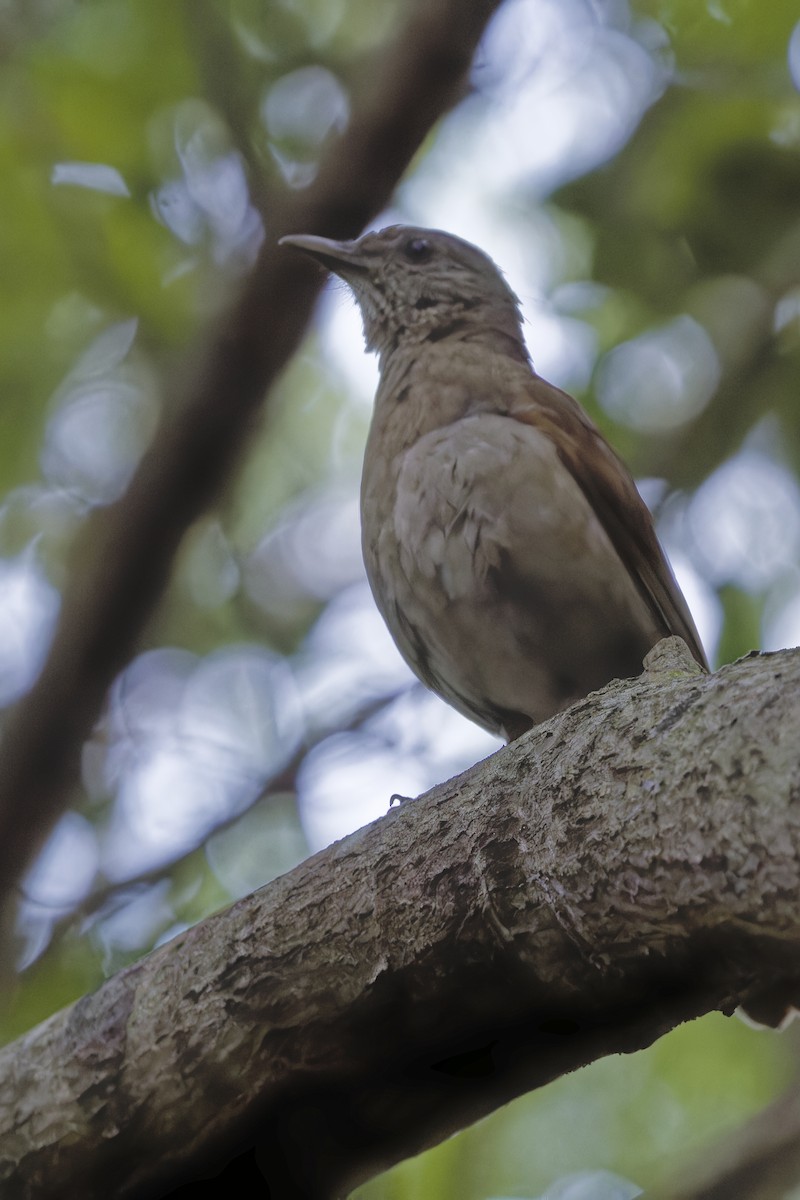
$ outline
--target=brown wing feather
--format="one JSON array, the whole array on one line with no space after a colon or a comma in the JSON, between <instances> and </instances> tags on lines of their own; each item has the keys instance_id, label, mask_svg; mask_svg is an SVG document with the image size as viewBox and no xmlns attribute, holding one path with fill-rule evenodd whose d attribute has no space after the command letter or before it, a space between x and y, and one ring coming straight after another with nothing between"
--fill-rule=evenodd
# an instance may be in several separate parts
<instances>
[{"instance_id":1,"label":"brown wing feather","mask_svg":"<svg viewBox=\"0 0 800 1200\"><path fill-rule=\"evenodd\" d=\"M526 403L515 404L509 415L521 422L538 428L555 443L560 457L588 499L621 559L638 585L641 595L663 626L665 636L676 634L684 639L698 663L708 670L708 662L691 615L658 540L650 513L642 499L627 468L577 402L566 393L536 376L531 382Z\"/></svg>"}]
</instances>

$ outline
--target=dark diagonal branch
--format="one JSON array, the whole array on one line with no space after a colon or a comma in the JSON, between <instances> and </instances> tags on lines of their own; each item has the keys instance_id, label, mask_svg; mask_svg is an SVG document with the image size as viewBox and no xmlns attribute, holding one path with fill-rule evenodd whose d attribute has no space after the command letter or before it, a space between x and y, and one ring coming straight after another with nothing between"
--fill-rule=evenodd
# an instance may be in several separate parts
<instances>
[{"instance_id":1,"label":"dark diagonal branch","mask_svg":"<svg viewBox=\"0 0 800 1200\"><path fill-rule=\"evenodd\" d=\"M642 680L610 685L476 767L317 855L272 884L182 935L0 1053L0 1189L5 1200L51 1200L78 1193L87 1200L148 1200L254 1146L273 1200L345 1194L347 1186L441 1139L512 1098L600 1056L644 1047L677 1023L715 1008L728 1012L800 977L800 759L800 651L745 660L705 677L672 640L656 647Z\"/></svg>"},{"instance_id":2,"label":"dark diagonal branch","mask_svg":"<svg viewBox=\"0 0 800 1200\"><path fill-rule=\"evenodd\" d=\"M395 45L381 54L371 85L354 105L350 127L326 157L313 186L273 204L265 216L270 236L240 298L173 381L174 415L166 422L121 501L91 517L65 598L55 642L40 678L8 723L0 760L0 879L6 891L12 887L62 809L65 792L77 779L80 748L96 719L111 680L128 659L166 583L176 549L186 529L216 496L234 467L267 390L288 361L305 328L321 278L312 266L274 246L279 235L299 230L342 237L354 236L382 206L433 123L461 94L477 42L498 0L419 0Z\"/></svg>"}]
</instances>

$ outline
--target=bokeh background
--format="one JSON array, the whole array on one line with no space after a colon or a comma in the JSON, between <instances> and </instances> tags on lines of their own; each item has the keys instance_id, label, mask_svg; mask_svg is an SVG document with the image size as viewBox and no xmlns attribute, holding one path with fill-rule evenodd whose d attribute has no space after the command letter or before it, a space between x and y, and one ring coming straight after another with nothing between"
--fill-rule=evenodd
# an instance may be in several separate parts
<instances>
[{"instance_id":1,"label":"bokeh background","mask_svg":"<svg viewBox=\"0 0 800 1200\"><path fill-rule=\"evenodd\" d=\"M482 245L500 264L523 303L529 347L539 373L577 394L636 473L714 663L800 643L800 10L786 0L506 0L481 43L467 96L434 130L375 227L397 221L442 227ZM374 65L408 8L397 0L2 0L0 25L0 721L35 678L48 648L75 537L87 512L120 496L159 423L168 374L215 322L270 231L269 194L309 186L321 153L348 123L353 82ZM491 752L498 744L422 690L399 659L370 599L359 554L358 483L377 366L363 351L358 313L342 286L331 285L227 496L185 539L169 589L138 655L116 681L103 718L83 753L82 786L24 883L19 906L17 979L0 1027L7 1041L179 931L385 811L392 793L415 794ZM608 1059L517 1102L467 1132L359 1190L360 1200L538 1195L560 1177L587 1170L619 1173L591 1177L619 1199L668 1180L774 1098L796 1073L794 1042L711 1015L632 1057Z\"/></svg>"}]
</instances>

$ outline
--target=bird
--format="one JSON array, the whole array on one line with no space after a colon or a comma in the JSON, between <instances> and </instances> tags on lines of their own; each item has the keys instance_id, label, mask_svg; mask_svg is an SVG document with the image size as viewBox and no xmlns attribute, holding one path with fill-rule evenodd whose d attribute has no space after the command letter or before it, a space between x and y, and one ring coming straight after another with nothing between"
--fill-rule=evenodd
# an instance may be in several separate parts
<instances>
[{"instance_id":1,"label":"bird","mask_svg":"<svg viewBox=\"0 0 800 1200\"><path fill-rule=\"evenodd\" d=\"M378 354L380 375L364 459L361 487L362 551L371 592L401 654L419 679L466 717L509 742L615 679L639 676L646 653L665 636L681 636L702 668L709 669L700 638L631 473L576 399L536 374L524 339L520 303L493 260L479 248L447 231L394 224L347 242L302 233L284 236L280 244L305 251L349 286L360 308L367 350Z\"/></svg>"}]
</instances>

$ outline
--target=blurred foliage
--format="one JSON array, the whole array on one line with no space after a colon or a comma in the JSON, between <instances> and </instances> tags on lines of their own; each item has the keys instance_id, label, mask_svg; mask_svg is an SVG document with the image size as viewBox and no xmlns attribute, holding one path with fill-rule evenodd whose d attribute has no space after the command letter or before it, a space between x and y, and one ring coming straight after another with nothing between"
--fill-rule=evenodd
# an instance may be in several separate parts
<instances>
[{"instance_id":1,"label":"blurred foliage","mask_svg":"<svg viewBox=\"0 0 800 1200\"><path fill-rule=\"evenodd\" d=\"M533 357L542 372L576 391L643 482L709 648L724 662L761 643L771 649L797 641L800 628L800 210L800 36L792 0L507 0L477 59L472 92L429 138L386 218L445 226L487 247L524 300ZM0 704L9 704L31 683L46 648L76 531L88 509L121 493L165 406L167 371L205 335L270 230L271 199L312 180L320 154L348 120L350 97L406 9L396 0L8 0L0 6L0 672ZM412 685L366 595L358 548L357 487L375 369L363 358L353 305L338 291L323 298L318 326L281 381L230 495L190 532L144 651L123 675L85 755L82 793L26 882L20 913L20 975L0 1030L6 1041L210 911L281 873L317 846L382 812L392 791L417 791L489 752L490 742ZM559 1177L604 1168L648 1188L768 1102L787 1080L796 1047L713 1016L675 1032L641 1055L604 1061L536 1093L358 1192L401 1200L538 1194Z\"/></svg>"}]
</instances>

